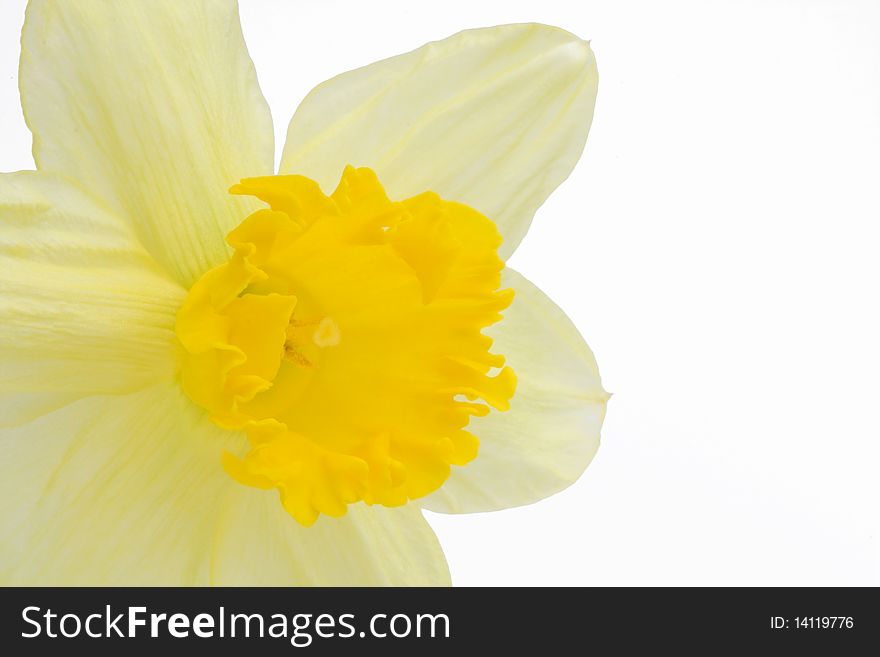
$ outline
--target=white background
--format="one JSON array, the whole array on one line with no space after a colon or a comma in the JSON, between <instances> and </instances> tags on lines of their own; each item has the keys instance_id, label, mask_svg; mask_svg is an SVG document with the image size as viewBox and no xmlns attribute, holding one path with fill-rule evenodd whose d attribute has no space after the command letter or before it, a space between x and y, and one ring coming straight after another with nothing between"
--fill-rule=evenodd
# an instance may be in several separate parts
<instances>
[{"instance_id":1,"label":"white background","mask_svg":"<svg viewBox=\"0 0 880 657\"><path fill-rule=\"evenodd\" d=\"M539 285L569 313L596 352L606 388L613 392L599 453L583 478L565 492L530 507L474 516L429 516L447 552L455 584L674 585L880 585L880 416L880 310L878 305L880 185L880 2L839 0L651 2L526 1L360 2L242 0L242 26L275 119L279 153L289 117L309 88L327 77L471 27L532 20L558 25L593 41L601 78L595 119L584 157L571 177L544 206L511 263ZM23 0L0 0L0 172L32 167L30 139L19 110L16 75Z\"/></svg>"}]
</instances>

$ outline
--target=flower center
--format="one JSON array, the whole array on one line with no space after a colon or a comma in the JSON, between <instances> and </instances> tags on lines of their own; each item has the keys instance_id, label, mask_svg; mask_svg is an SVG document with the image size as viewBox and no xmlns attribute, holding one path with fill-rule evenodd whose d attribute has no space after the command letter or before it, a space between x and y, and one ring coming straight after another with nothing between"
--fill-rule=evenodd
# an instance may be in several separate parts
<instances>
[{"instance_id":1,"label":"flower center","mask_svg":"<svg viewBox=\"0 0 880 657\"><path fill-rule=\"evenodd\" d=\"M241 458L224 453L224 467L233 478L248 486L279 489L283 506L300 524L311 525L321 513L340 517L353 502L397 506L435 491L449 477L451 465L463 466L477 456L478 439L466 430L470 417L506 409L515 389L515 375L500 356L489 352L492 341L480 331L501 319L500 312L512 302L513 290L498 290L503 263L497 254L501 239L493 223L469 207L444 200L430 192L399 202L390 202L372 170L347 167L337 189L326 197L315 182L298 175L245 179L230 191L257 197L271 206L251 215L226 238L235 251L228 262L204 274L193 286L177 317L176 331L181 345L181 382L184 390L222 428L246 431L251 449Z\"/></svg>"}]
</instances>

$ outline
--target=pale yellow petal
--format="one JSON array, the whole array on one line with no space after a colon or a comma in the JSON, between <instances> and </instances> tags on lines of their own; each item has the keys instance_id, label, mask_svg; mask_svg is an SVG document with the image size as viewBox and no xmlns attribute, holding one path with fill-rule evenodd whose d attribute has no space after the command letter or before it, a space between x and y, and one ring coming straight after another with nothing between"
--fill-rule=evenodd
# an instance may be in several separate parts
<instances>
[{"instance_id":1,"label":"pale yellow petal","mask_svg":"<svg viewBox=\"0 0 880 657\"><path fill-rule=\"evenodd\" d=\"M417 509L353 509L342 521L323 520L310 529L303 528L284 512L274 491L255 491L232 480L221 468L222 450L242 453L245 436L217 428L182 393L176 384L161 384L129 395L85 398L23 426L0 432L0 583L30 585L160 585L263 584L286 585L335 584L447 584L446 565L436 540Z\"/></svg>"},{"instance_id":2,"label":"pale yellow petal","mask_svg":"<svg viewBox=\"0 0 880 657\"><path fill-rule=\"evenodd\" d=\"M207 582L219 500L233 484L219 466L223 447L235 449L234 436L211 425L174 384L164 384L127 395L85 398L15 429L0 431L0 456L3 475L0 479L0 580L5 584L42 585L193 585Z\"/></svg>"},{"instance_id":3,"label":"pale yellow petal","mask_svg":"<svg viewBox=\"0 0 880 657\"><path fill-rule=\"evenodd\" d=\"M64 179L37 172L0 174L0 427L17 424L85 395L129 392L173 377L175 358L174 316L186 292L166 275L138 243L130 226Z\"/></svg>"},{"instance_id":4,"label":"pale yellow petal","mask_svg":"<svg viewBox=\"0 0 880 657\"><path fill-rule=\"evenodd\" d=\"M323 516L311 527L300 526L282 507L275 492L259 490L238 485L223 512L223 523L218 530L212 563L212 583L221 585L315 586L448 586L450 582L446 561L437 539L418 507L413 504L395 508L354 504L341 519Z\"/></svg>"},{"instance_id":5,"label":"pale yellow petal","mask_svg":"<svg viewBox=\"0 0 880 657\"><path fill-rule=\"evenodd\" d=\"M462 468L453 468L452 475L442 488L424 501L423 506L434 511L457 513L489 511L532 503L564 489L576 480L591 461L598 448L608 395L603 389L593 354L569 318L545 295L521 275L507 267L501 283L515 290L516 295L503 320L485 331L494 338L493 351L504 354L517 375L518 385L509 411L472 419L468 429L480 439L479 453L475 461Z\"/></svg>"},{"instance_id":6,"label":"pale yellow petal","mask_svg":"<svg viewBox=\"0 0 880 657\"><path fill-rule=\"evenodd\" d=\"M563 30L539 24L521 24L466 31L414 51L342 74L316 87L301 104L290 123L280 172L302 174L318 181L325 191L332 189L346 163L373 168L393 199L403 199L427 190L474 207L497 223L505 240L500 252L507 258L524 235L537 208L569 174L581 155L592 118L597 88L596 62L588 43Z\"/></svg>"},{"instance_id":7,"label":"pale yellow petal","mask_svg":"<svg viewBox=\"0 0 880 657\"><path fill-rule=\"evenodd\" d=\"M226 189L243 177L273 172L273 134L270 113L261 93L242 37L236 2L229 0L145 1L131 0L54 2L47 0L33 0L28 6L22 40L20 85L25 118L34 135L34 156L39 170L57 172L71 177L132 223L145 248L180 282L188 286L198 275L227 258L224 236L256 206L251 200L229 196Z\"/></svg>"}]
</instances>

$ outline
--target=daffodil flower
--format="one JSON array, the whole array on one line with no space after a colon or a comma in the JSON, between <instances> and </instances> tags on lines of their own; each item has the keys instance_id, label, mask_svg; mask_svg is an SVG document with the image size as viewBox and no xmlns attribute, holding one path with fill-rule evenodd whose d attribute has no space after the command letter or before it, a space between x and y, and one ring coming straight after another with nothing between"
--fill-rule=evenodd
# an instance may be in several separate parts
<instances>
[{"instance_id":1,"label":"daffodil flower","mask_svg":"<svg viewBox=\"0 0 880 657\"><path fill-rule=\"evenodd\" d=\"M566 315L524 277L504 266L543 200L573 169L587 138L597 87L595 61L587 43L560 29L533 24L471 30L331 79L310 92L292 117L278 175L274 175L272 122L243 40L235 1L219 0L176 2L31 0L22 36L20 90L38 170L0 175L0 506L0 580L10 584L448 584L448 565L421 509L452 513L481 512L528 504L563 489L579 476L597 449L606 400L592 353ZM318 53L305 54L289 67L306 66Z\"/></svg>"}]
</instances>

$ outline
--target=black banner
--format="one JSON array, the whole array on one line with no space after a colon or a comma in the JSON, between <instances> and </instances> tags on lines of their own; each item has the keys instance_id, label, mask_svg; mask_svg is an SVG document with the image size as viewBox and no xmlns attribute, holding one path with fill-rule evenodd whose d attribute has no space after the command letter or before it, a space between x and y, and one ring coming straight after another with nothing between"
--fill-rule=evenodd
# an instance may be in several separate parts
<instances>
[{"instance_id":1,"label":"black banner","mask_svg":"<svg viewBox=\"0 0 880 657\"><path fill-rule=\"evenodd\" d=\"M552 654L588 654L609 646L626 654L644 654L646 645L661 651L714 653L720 648L752 651L765 649L832 650L876 649L880 638L880 606L875 588L734 589L552 589L546 588L470 589L10 589L0 591L0 645L6 654L60 654L69 648L92 655L118 655L130 646L159 649L165 654L192 654L193 650L209 650L211 654L237 654L254 648L259 655L368 653L432 655L491 647L493 654L527 654L534 650Z\"/></svg>"}]
</instances>

